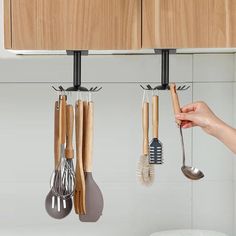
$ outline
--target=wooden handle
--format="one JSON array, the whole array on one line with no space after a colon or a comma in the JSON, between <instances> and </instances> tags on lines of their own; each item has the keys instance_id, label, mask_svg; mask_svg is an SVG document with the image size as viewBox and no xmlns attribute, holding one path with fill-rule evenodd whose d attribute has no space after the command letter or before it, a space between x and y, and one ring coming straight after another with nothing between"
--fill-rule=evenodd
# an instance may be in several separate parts
<instances>
[{"instance_id":1,"label":"wooden handle","mask_svg":"<svg viewBox=\"0 0 236 236\"><path fill-rule=\"evenodd\" d=\"M60 136L61 140L61 144L65 144L66 140L66 97L65 95L61 95L60 97L61 107L61 124L60 122L61 128L61 138Z\"/></svg>"},{"instance_id":2,"label":"wooden handle","mask_svg":"<svg viewBox=\"0 0 236 236\"><path fill-rule=\"evenodd\" d=\"M83 165L85 162L85 153L86 139L86 135L87 131L86 133L87 125L87 121L88 105L88 101L84 101L83 104L83 146L82 151Z\"/></svg>"},{"instance_id":3,"label":"wooden handle","mask_svg":"<svg viewBox=\"0 0 236 236\"><path fill-rule=\"evenodd\" d=\"M83 153L83 120L84 114L83 102L79 100L76 105L75 111L76 141L76 187L74 197L74 206L76 214L78 214L82 215L86 214L85 195L85 182L83 166L82 151Z\"/></svg>"},{"instance_id":4,"label":"wooden handle","mask_svg":"<svg viewBox=\"0 0 236 236\"><path fill-rule=\"evenodd\" d=\"M71 105L67 105L66 108L66 140L65 157L68 159L72 159L74 156L73 141L73 137L74 119L74 113L73 106Z\"/></svg>"},{"instance_id":5,"label":"wooden handle","mask_svg":"<svg viewBox=\"0 0 236 236\"><path fill-rule=\"evenodd\" d=\"M94 106L93 102L89 102L88 105L87 114L86 127L85 144L85 153L84 171L87 172L92 172L92 159L93 135L93 130L94 126L93 121L94 110Z\"/></svg>"},{"instance_id":6,"label":"wooden handle","mask_svg":"<svg viewBox=\"0 0 236 236\"><path fill-rule=\"evenodd\" d=\"M148 133L149 129L149 104L148 102L144 102L142 110L142 118L143 134L143 155L148 155L149 151L149 137Z\"/></svg>"},{"instance_id":7,"label":"wooden handle","mask_svg":"<svg viewBox=\"0 0 236 236\"><path fill-rule=\"evenodd\" d=\"M152 118L153 132L153 136L154 138L158 138L158 131L159 115L159 97L157 96L153 96L152 99Z\"/></svg>"},{"instance_id":8,"label":"wooden handle","mask_svg":"<svg viewBox=\"0 0 236 236\"><path fill-rule=\"evenodd\" d=\"M182 112L181 111L181 110L178 96L176 88L176 85L174 84L170 84L170 90L171 94L172 102L174 113L175 115ZM180 125L181 125L181 121L177 119L175 119L177 124Z\"/></svg>"},{"instance_id":9,"label":"wooden handle","mask_svg":"<svg viewBox=\"0 0 236 236\"><path fill-rule=\"evenodd\" d=\"M54 165L55 169L56 169L60 162L60 151L59 134L59 102L57 101L55 102L54 117Z\"/></svg>"}]
</instances>

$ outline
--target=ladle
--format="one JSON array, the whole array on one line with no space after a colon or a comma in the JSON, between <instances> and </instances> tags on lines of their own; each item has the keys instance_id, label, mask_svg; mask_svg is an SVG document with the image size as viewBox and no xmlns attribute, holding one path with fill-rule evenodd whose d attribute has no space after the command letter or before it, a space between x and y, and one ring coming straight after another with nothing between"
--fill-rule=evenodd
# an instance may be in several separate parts
<instances>
[{"instance_id":1,"label":"ladle","mask_svg":"<svg viewBox=\"0 0 236 236\"><path fill-rule=\"evenodd\" d=\"M203 172L198 169L194 167L190 167L185 165L185 159L186 161L185 152L184 141L183 134L182 130L181 121L176 119L176 122L179 127L181 139L182 152L183 158L183 164L181 168L182 171L184 175L188 178L192 180L198 180L204 177L204 176ZM171 84L170 87L171 94L174 113L177 114L181 113L180 105L178 96L175 84Z\"/></svg>"}]
</instances>

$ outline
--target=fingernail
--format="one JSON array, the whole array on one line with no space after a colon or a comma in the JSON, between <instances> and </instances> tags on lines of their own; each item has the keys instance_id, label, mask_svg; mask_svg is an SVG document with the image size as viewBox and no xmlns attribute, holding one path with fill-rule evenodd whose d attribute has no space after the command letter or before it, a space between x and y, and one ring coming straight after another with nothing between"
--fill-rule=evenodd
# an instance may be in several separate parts
<instances>
[{"instance_id":1,"label":"fingernail","mask_svg":"<svg viewBox=\"0 0 236 236\"><path fill-rule=\"evenodd\" d=\"M180 118L182 116L180 114L176 114L175 116L176 118Z\"/></svg>"}]
</instances>

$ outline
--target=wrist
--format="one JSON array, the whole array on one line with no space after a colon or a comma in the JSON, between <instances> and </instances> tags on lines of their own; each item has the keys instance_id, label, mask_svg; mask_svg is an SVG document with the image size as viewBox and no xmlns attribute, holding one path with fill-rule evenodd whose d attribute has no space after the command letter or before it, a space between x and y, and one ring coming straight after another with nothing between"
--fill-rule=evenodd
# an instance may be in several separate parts
<instances>
[{"instance_id":1,"label":"wrist","mask_svg":"<svg viewBox=\"0 0 236 236\"><path fill-rule=\"evenodd\" d=\"M221 120L219 119L215 120L217 121L211 123L209 126L209 134L219 139L221 139L222 134L223 136L224 130L225 132L228 128L228 125Z\"/></svg>"}]
</instances>

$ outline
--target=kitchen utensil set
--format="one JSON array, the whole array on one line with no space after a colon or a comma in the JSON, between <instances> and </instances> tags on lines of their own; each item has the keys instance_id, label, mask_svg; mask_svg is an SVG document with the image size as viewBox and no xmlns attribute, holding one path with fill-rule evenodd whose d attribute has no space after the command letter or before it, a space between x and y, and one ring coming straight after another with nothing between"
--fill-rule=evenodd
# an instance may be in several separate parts
<instances>
[{"instance_id":1,"label":"kitchen utensil set","mask_svg":"<svg viewBox=\"0 0 236 236\"><path fill-rule=\"evenodd\" d=\"M94 103L91 101L86 101L78 100L75 105L75 116L74 113L74 109L72 105L66 105L67 97L63 91L63 95L59 95L59 102L55 102L55 114L54 149L55 169L52 175L50 183L50 191L45 200L45 205L47 213L52 217L57 219L61 219L67 216L71 211L73 205L72 200L74 195L74 206L76 214L79 214L79 217L82 222L96 222L102 214L103 208L103 197L101 191L93 179L92 174L92 157L93 135L93 119ZM75 118L76 155L76 167L74 171L73 161L74 155L73 142L74 116Z\"/></svg>"}]
</instances>

